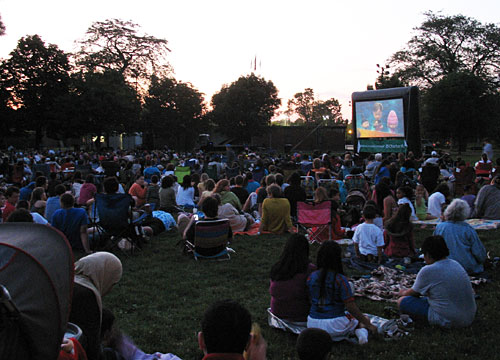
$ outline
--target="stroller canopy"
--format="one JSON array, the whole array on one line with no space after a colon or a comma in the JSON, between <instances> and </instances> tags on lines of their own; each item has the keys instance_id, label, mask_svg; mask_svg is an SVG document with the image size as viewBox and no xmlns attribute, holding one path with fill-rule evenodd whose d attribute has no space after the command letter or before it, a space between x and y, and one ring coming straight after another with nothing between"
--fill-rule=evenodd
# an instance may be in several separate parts
<instances>
[{"instance_id":1,"label":"stroller canopy","mask_svg":"<svg viewBox=\"0 0 500 360\"><path fill-rule=\"evenodd\" d=\"M10 332L16 339L3 339L1 343L0 354L12 353L14 358L22 358L18 355L28 353L31 359L57 359L69 316L74 271L73 258L70 246L63 234L51 227L37 224L19 223L8 223L0 225L0 282L9 292L13 303L19 312L19 332Z\"/></svg>"}]
</instances>

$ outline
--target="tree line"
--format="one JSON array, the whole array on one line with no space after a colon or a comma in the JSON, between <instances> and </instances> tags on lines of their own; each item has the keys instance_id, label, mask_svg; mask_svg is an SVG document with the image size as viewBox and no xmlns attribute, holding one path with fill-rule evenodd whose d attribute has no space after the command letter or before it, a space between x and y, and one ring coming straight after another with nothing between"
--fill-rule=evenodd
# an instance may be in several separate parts
<instances>
[{"instance_id":1,"label":"tree line","mask_svg":"<svg viewBox=\"0 0 500 360\"><path fill-rule=\"evenodd\" d=\"M74 53L66 53L53 44L47 44L37 35L22 37L7 59L0 60L0 129L4 139L14 135L34 134L35 145L39 146L43 136L63 140L85 134L108 138L112 134L141 132L146 144L152 147L165 143L173 147L186 149L193 146L199 133L214 129L231 138L247 141L254 135L262 135L281 105L278 90L272 82L252 73L223 86L211 99L209 107L200 91L190 83L176 80L168 60L169 49L167 40L141 33L139 26L129 21L111 19L92 24L79 42L80 49ZM421 126L424 136L439 140L451 140L462 149L470 141L486 135L493 138L500 134L497 118L500 111L500 28L494 24L483 24L474 19L461 15L448 16L428 12L424 21L404 48L392 55L384 66L377 65L379 74L372 89L416 85L421 89ZM288 125L313 124L345 124L339 101L334 98L324 101L315 99L314 89L307 88L287 101L286 117ZM6 29L0 18L0 35L5 34Z\"/></svg>"}]
</instances>

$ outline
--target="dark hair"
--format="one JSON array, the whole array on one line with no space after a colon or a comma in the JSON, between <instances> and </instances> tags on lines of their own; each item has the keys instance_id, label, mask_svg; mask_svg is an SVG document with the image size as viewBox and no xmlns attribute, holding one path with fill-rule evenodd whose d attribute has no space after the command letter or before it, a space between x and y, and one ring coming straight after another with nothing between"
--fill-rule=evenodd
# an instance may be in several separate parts
<instances>
[{"instance_id":1,"label":"dark hair","mask_svg":"<svg viewBox=\"0 0 500 360\"><path fill-rule=\"evenodd\" d=\"M9 186L11 187L8 187L5 193L5 197L7 198L11 197L14 193L18 193L20 192L19 188L14 186Z\"/></svg>"},{"instance_id":2,"label":"dark hair","mask_svg":"<svg viewBox=\"0 0 500 360\"><path fill-rule=\"evenodd\" d=\"M202 210L204 214L208 217L213 218L217 217L218 211L218 206L219 204L217 200L213 197L207 197L203 202L202 206Z\"/></svg>"},{"instance_id":3,"label":"dark hair","mask_svg":"<svg viewBox=\"0 0 500 360\"><path fill-rule=\"evenodd\" d=\"M34 222L33 217L30 212L26 209L22 208L21 208L14 210L9 216L6 222Z\"/></svg>"},{"instance_id":4,"label":"dark hair","mask_svg":"<svg viewBox=\"0 0 500 360\"><path fill-rule=\"evenodd\" d=\"M29 210L29 201L25 200L19 200L16 205L16 209L24 209Z\"/></svg>"},{"instance_id":5,"label":"dark hair","mask_svg":"<svg viewBox=\"0 0 500 360\"><path fill-rule=\"evenodd\" d=\"M162 188L166 189L172 186L174 182L173 178L170 176L166 176L162 178L161 185Z\"/></svg>"},{"instance_id":6,"label":"dark hair","mask_svg":"<svg viewBox=\"0 0 500 360\"><path fill-rule=\"evenodd\" d=\"M281 173L277 173L275 176L276 180L276 184L280 186L281 187L283 185L284 179L283 175Z\"/></svg>"},{"instance_id":7,"label":"dark hair","mask_svg":"<svg viewBox=\"0 0 500 360\"><path fill-rule=\"evenodd\" d=\"M326 240L321 246L318 251L317 256L317 266L320 272L320 299L325 295L325 282L328 272L332 271L336 274L344 274L343 269L341 255L342 251L340 245L333 240Z\"/></svg>"},{"instance_id":8,"label":"dark hair","mask_svg":"<svg viewBox=\"0 0 500 360\"><path fill-rule=\"evenodd\" d=\"M242 175L237 175L234 180L236 185L240 186L243 185L244 180Z\"/></svg>"},{"instance_id":9,"label":"dark hair","mask_svg":"<svg viewBox=\"0 0 500 360\"><path fill-rule=\"evenodd\" d=\"M193 185L191 185L191 176L189 175L185 175L183 178L182 184L181 185L184 190L190 189L189 188Z\"/></svg>"},{"instance_id":10,"label":"dark hair","mask_svg":"<svg viewBox=\"0 0 500 360\"><path fill-rule=\"evenodd\" d=\"M396 213L392 218L388 220L386 226L385 226L388 231L394 234L406 233L412 230L412 224L410 219L412 212L410 205L407 203L400 205Z\"/></svg>"},{"instance_id":11,"label":"dark hair","mask_svg":"<svg viewBox=\"0 0 500 360\"><path fill-rule=\"evenodd\" d=\"M413 195L413 189L410 187L406 186L402 186L397 189L403 193L403 196L409 199L411 199Z\"/></svg>"},{"instance_id":12,"label":"dark hair","mask_svg":"<svg viewBox=\"0 0 500 360\"><path fill-rule=\"evenodd\" d=\"M297 339L296 346L297 352L300 360L324 360L327 355L330 351L333 343L331 337L325 330L317 328L307 328L301 332Z\"/></svg>"},{"instance_id":13,"label":"dark hair","mask_svg":"<svg viewBox=\"0 0 500 360\"><path fill-rule=\"evenodd\" d=\"M253 173L250 171L249 171L245 173L245 178L248 180L246 181L250 180L253 180Z\"/></svg>"},{"instance_id":14,"label":"dark hair","mask_svg":"<svg viewBox=\"0 0 500 360\"><path fill-rule=\"evenodd\" d=\"M205 190L208 191L212 191L214 190L216 185L214 180L212 179L208 179L204 182Z\"/></svg>"},{"instance_id":15,"label":"dark hair","mask_svg":"<svg viewBox=\"0 0 500 360\"><path fill-rule=\"evenodd\" d=\"M59 184L57 185L56 185L54 190L56 195L56 196L60 196L66 192L66 188L63 184Z\"/></svg>"},{"instance_id":16,"label":"dark hair","mask_svg":"<svg viewBox=\"0 0 500 360\"><path fill-rule=\"evenodd\" d=\"M106 177L103 182L103 186L105 193L110 194L117 192L119 188L119 184L117 179L114 177Z\"/></svg>"},{"instance_id":17,"label":"dark hair","mask_svg":"<svg viewBox=\"0 0 500 360\"><path fill-rule=\"evenodd\" d=\"M309 245L305 236L298 234L293 234L288 239L278 261L271 267L270 278L274 281L282 281L292 279L297 273L306 273L309 262Z\"/></svg>"},{"instance_id":18,"label":"dark hair","mask_svg":"<svg viewBox=\"0 0 500 360\"><path fill-rule=\"evenodd\" d=\"M36 178L35 183L35 187L41 187L45 186L47 182L47 178L44 176L40 176Z\"/></svg>"},{"instance_id":19,"label":"dark hair","mask_svg":"<svg viewBox=\"0 0 500 360\"><path fill-rule=\"evenodd\" d=\"M249 340L251 328L251 316L247 309L236 302L231 300L218 301L211 305L206 311L201 322L202 331L207 353L233 353L242 354Z\"/></svg>"},{"instance_id":20,"label":"dark hair","mask_svg":"<svg viewBox=\"0 0 500 360\"><path fill-rule=\"evenodd\" d=\"M94 181L94 175L92 174L88 174L85 179L86 184L87 183L92 183L93 185Z\"/></svg>"},{"instance_id":21,"label":"dark hair","mask_svg":"<svg viewBox=\"0 0 500 360\"><path fill-rule=\"evenodd\" d=\"M298 187L300 186L301 182L301 178L299 173L298 172L294 172L289 176L288 183L293 186Z\"/></svg>"},{"instance_id":22,"label":"dark hair","mask_svg":"<svg viewBox=\"0 0 500 360\"><path fill-rule=\"evenodd\" d=\"M366 219L375 219L377 215L377 211L375 207L372 205L367 205L369 206L364 206L363 211L363 217Z\"/></svg>"},{"instance_id":23,"label":"dark hair","mask_svg":"<svg viewBox=\"0 0 500 360\"><path fill-rule=\"evenodd\" d=\"M393 194L389 185L384 182L381 182L375 186L376 195L377 199L377 204L380 210L383 211L384 203L383 205L384 199L388 196L393 196Z\"/></svg>"},{"instance_id":24,"label":"dark hair","mask_svg":"<svg viewBox=\"0 0 500 360\"><path fill-rule=\"evenodd\" d=\"M445 197L448 197L450 194L450 190L447 184L445 183L441 183L436 187L434 192L438 192L442 193Z\"/></svg>"},{"instance_id":25,"label":"dark hair","mask_svg":"<svg viewBox=\"0 0 500 360\"><path fill-rule=\"evenodd\" d=\"M154 174L156 175L152 175L151 178L151 183L156 184L158 183L159 179L158 175Z\"/></svg>"},{"instance_id":26,"label":"dark hair","mask_svg":"<svg viewBox=\"0 0 500 360\"><path fill-rule=\"evenodd\" d=\"M61 195L60 200L62 207L66 208L70 208L74 206L74 202L75 200L73 195L68 193L63 193L65 194Z\"/></svg>"},{"instance_id":27,"label":"dark hair","mask_svg":"<svg viewBox=\"0 0 500 360\"><path fill-rule=\"evenodd\" d=\"M441 260L445 258L449 255L449 250L443 237L439 235L430 236L425 239L422 245L421 250L423 254L426 254L436 261Z\"/></svg>"}]
</instances>

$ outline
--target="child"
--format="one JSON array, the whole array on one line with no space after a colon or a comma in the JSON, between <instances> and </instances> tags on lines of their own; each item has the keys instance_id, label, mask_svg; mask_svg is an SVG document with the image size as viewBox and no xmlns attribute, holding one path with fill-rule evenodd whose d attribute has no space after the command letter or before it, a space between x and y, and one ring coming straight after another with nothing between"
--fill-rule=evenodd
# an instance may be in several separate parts
<instances>
[{"instance_id":1,"label":"child","mask_svg":"<svg viewBox=\"0 0 500 360\"><path fill-rule=\"evenodd\" d=\"M470 212L468 215L469 218L471 216L474 210L474 205L476 197L474 194L474 190L473 185L464 185L464 194L461 198L461 200L463 200L467 202L470 208Z\"/></svg>"},{"instance_id":2,"label":"child","mask_svg":"<svg viewBox=\"0 0 500 360\"><path fill-rule=\"evenodd\" d=\"M396 191L396 196L398 200L397 203L399 207L403 204L408 204L410 207L412 211L410 220L414 221L418 220L417 216L416 215L414 207L410 199L412 198L413 194L413 189L409 187L405 186L401 186L403 187L399 187Z\"/></svg>"},{"instance_id":3,"label":"child","mask_svg":"<svg viewBox=\"0 0 500 360\"><path fill-rule=\"evenodd\" d=\"M376 216L376 210L371 206L367 206L363 211L363 217L365 222L357 226L353 238L356 254L363 261L373 262L376 255L378 258L378 263L381 264L382 260L382 252L384 245L383 231L372 222Z\"/></svg>"},{"instance_id":4,"label":"child","mask_svg":"<svg viewBox=\"0 0 500 360\"><path fill-rule=\"evenodd\" d=\"M325 331L321 329L314 328L310 328L302 331L298 337L296 345L297 352L300 360L326 360L332 346L332 340L329 334Z\"/></svg>"},{"instance_id":5,"label":"child","mask_svg":"<svg viewBox=\"0 0 500 360\"><path fill-rule=\"evenodd\" d=\"M419 220L428 220L435 219L435 217L428 213L427 210L427 205L426 205L429 196L427 191L423 185L422 184L418 184L416 188L415 195L415 211L416 215Z\"/></svg>"},{"instance_id":6,"label":"child","mask_svg":"<svg viewBox=\"0 0 500 360\"><path fill-rule=\"evenodd\" d=\"M343 274L343 270L341 256L341 247L334 240L328 240L321 245L317 255L317 265L319 269L311 274L307 281L307 285L311 301L311 306L309 315L307 321L307 328L318 328L326 331L333 337L340 337L355 333L358 338L360 344L364 344L368 342L368 330L373 333L377 334L377 328L363 314L356 305L353 293L347 278ZM379 231L380 231L376 226L372 225Z\"/></svg>"},{"instance_id":7,"label":"child","mask_svg":"<svg viewBox=\"0 0 500 360\"><path fill-rule=\"evenodd\" d=\"M415 246L410 218L411 214L411 210L408 204L402 204L395 215L387 222L385 238L386 242L386 247L384 250L385 254L390 257L399 257L403 258L415 256Z\"/></svg>"},{"instance_id":8,"label":"child","mask_svg":"<svg viewBox=\"0 0 500 360\"><path fill-rule=\"evenodd\" d=\"M373 221L374 224L379 227L382 231L384 230L383 217L382 218L383 215L379 208L378 208L377 204L374 200L370 200L366 202L365 207L370 206L374 208L376 212L376 216Z\"/></svg>"},{"instance_id":9,"label":"child","mask_svg":"<svg viewBox=\"0 0 500 360\"><path fill-rule=\"evenodd\" d=\"M159 207L160 200L159 193L160 187L158 183L159 183L159 178L157 174L151 176L151 182L147 189L146 198L146 203L152 205L154 204L153 209L158 211Z\"/></svg>"}]
</instances>

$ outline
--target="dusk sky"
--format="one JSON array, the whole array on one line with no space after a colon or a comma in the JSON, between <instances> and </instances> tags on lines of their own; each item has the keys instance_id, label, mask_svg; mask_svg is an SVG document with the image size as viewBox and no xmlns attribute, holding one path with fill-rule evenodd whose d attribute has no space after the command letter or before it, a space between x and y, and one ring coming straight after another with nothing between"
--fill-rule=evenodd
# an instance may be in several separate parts
<instances>
[{"instance_id":1,"label":"dusk sky","mask_svg":"<svg viewBox=\"0 0 500 360\"><path fill-rule=\"evenodd\" d=\"M0 14L6 28L6 36L0 37L0 57L6 58L22 36L38 34L47 43L52 43L69 52L76 50L75 41L81 39L92 22L113 18L132 21L140 25L143 31L150 35L168 40L171 51L169 59L178 80L189 82L206 95L207 102L223 86L251 72L251 61L257 56L257 74L274 83L284 104L296 93L312 87L318 99L325 100L334 96L342 103L344 117L351 119L349 102L352 91L365 91L367 84L373 84L376 78L376 63L383 64L395 52L403 48L412 35L413 29L422 23L425 11L430 10L447 15L461 14L472 17L484 23L498 23L500 19L500 0L423 0L411 2L392 1L334 1L320 0L302 1L260 0L248 1L204 0L168 1L92 0L82 1L44 0L0 0Z\"/></svg>"}]
</instances>

